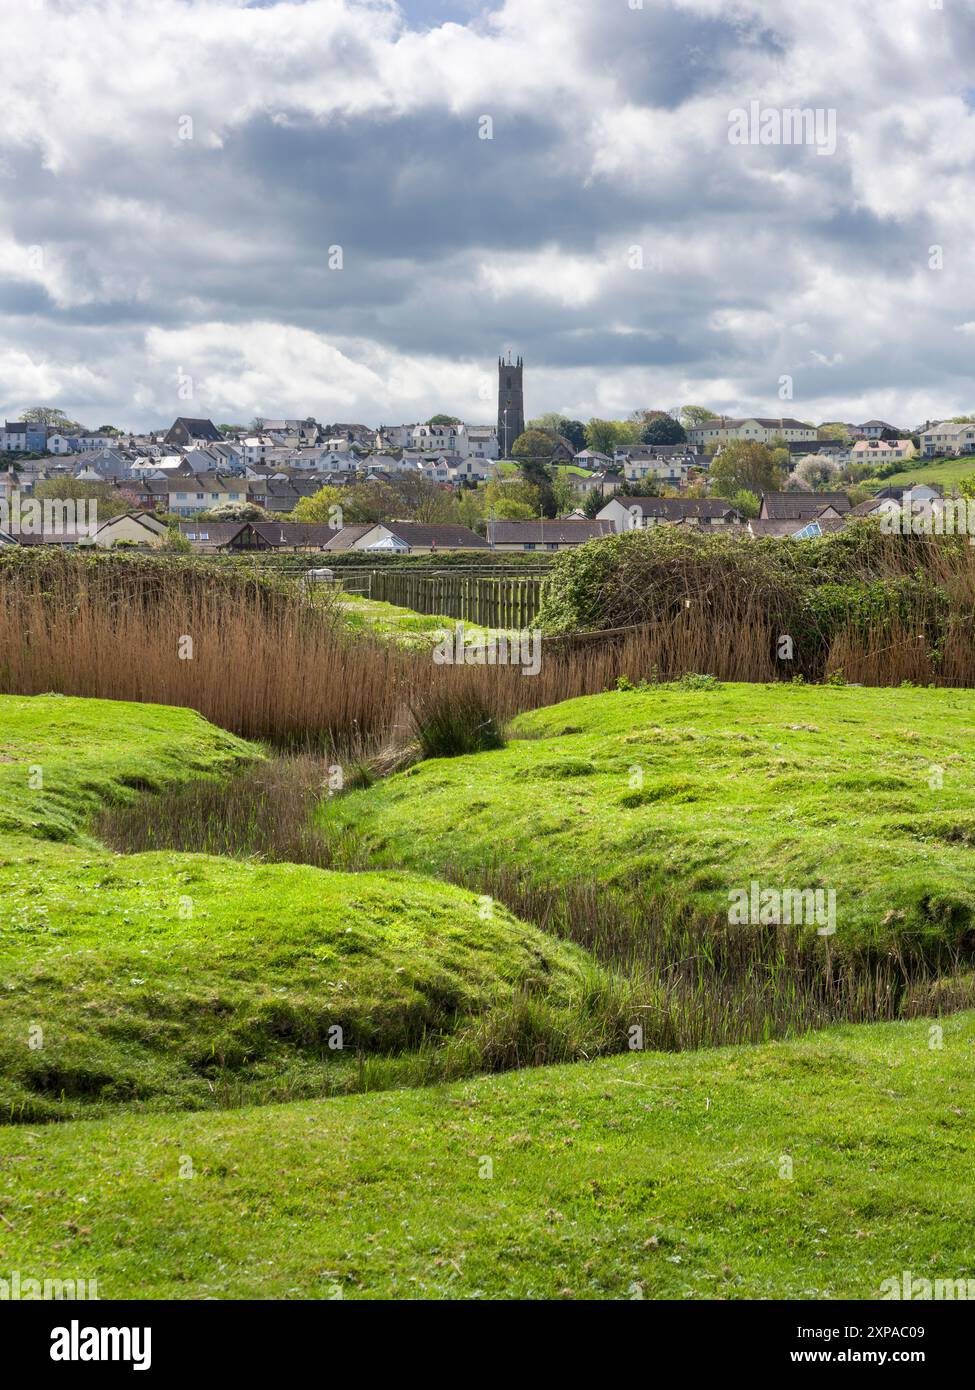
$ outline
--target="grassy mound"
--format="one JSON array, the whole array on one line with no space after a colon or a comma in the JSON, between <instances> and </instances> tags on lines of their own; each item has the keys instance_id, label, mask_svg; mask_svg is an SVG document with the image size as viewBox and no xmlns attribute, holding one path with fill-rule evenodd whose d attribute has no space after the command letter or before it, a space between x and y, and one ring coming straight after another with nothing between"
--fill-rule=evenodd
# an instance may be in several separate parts
<instances>
[{"instance_id":1,"label":"grassy mound","mask_svg":"<svg viewBox=\"0 0 975 1390\"><path fill-rule=\"evenodd\" d=\"M50 840L83 839L82 826L105 801L132 799L138 793L202 775L217 774L261 756L259 749L217 728L190 710L124 702L45 695L23 698L0 695L0 834L19 833Z\"/></svg>"},{"instance_id":2,"label":"grassy mound","mask_svg":"<svg viewBox=\"0 0 975 1390\"><path fill-rule=\"evenodd\" d=\"M873 1299L905 1269L932 1279L971 1278L975 1190L963 1179L975 1134L970 1094L975 1014L947 1019L941 1033L920 1022L833 1029L790 1043L674 1055L635 1054L579 1066L526 1071L433 1088L204 1115L127 1116L44 1128L0 1128L0 1259L30 1275L96 1277L101 1298L722 1298Z\"/></svg>"},{"instance_id":3,"label":"grassy mound","mask_svg":"<svg viewBox=\"0 0 975 1390\"><path fill-rule=\"evenodd\" d=\"M327 824L358 836L375 866L389 862L475 881L486 865L514 867L535 883L593 883L640 903L648 916L674 921L689 914L726 925L731 889L819 889L836 892L835 953L903 953L928 960L975 949L975 695L963 691L738 685L693 687L691 683L583 698L519 717L507 749L472 757L424 762L387 781L329 804Z\"/></svg>"},{"instance_id":4,"label":"grassy mound","mask_svg":"<svg viewBox=\"0 0 975 1390\"><path fill-rule=\"evenodd\" d=\"M105 1106L204 1106L327 1093L571 1055L586 1045L586 1000L603 987L585 957L470 893L409 875L340 875L301 865L246 862L194 854L111 855L86 836L82 822L100 804L255 758L258 750L213 728L190 711L57 697L0 698L3 751L0 784L0 1115L12 1120L62 1119Z\"/></svg>"}]
</instances>

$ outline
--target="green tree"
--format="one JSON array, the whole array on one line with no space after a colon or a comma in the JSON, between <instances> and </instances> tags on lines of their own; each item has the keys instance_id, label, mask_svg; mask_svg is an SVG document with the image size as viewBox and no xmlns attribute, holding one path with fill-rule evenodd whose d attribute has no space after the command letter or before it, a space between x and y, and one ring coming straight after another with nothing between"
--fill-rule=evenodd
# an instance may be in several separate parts
<instances>
[{"instance_id":1,"label":"green tree","mask_svg":"<svg viewBox=\"0 0 975 1390\"><path fill-rule=\"evenodd\" d=\"M470 529L483 533L485 525L485 509L486 487L481 486L473 488L465 487L461 488L456 497L457 515L458 523L466 526Z\"/></svg>"},{"instance_id":2,"label":"green tree","mask_svg":"<svg viewBox=\"0 0 975 1390\"><path fill-rule=\"evenodd\" d=\"M528 421L526 429L547 432L554 437L561 436L568 441L576 452L586 447L586 439L585 426L582 422L564 417L555 412L549 412Z\"/></svg>"},{"instance_id":3,"label":"green tree","mask_svg":"<svg viewBox=\"0 0 975 1390\"><path fill-rule=\"evenodd\" d=\"M457 426L463 422L457 417L444 414L437 414L430 418L426 423L429 425Z\"/></svg>"},{"instance_id":4,"label":"green tree","mask_svg":"<svg viewBox=\"0 0 975 1390\"><path fill-rule=\"evenodd\" d=\"M541 515L548 518L554 518L557 514L557 506L553 490L551 469L543 459L526 457L518 461L522 478L538 490L538 504Z\"/></svg>"},{"instance_id":5,"label":"green tree","mask_svg":"<svg viewBox=\"0 0 975 1390\"><path fill-rule=\"evenodd\" d=\"M709 420L719 418L714 412L705 407L693 405L682 406L680 413L680 419L685 430L700 426Z\"/></svg>"},{"instance_id":6,"label":"green tree","mask_svg":"<svg viewBox=\"0 0 975 1390\"><path fill-rule=\"evenodd\" d=\"M131 502L106 482L89 482L71 478L56 478L35 483L32 496L41 500L63 501L70 500L96 501L99 520L106 520L131 510Z\"/></svg>"},{"instance_id":7,"label":"green tree","mask_svg":"<svg viewBox=\"0 0 975 1390\"><path fill-rule=\"evenodd\" d=\"M167 537L161 548L172 553L187 554L192 552L192 546L188 539L181 534L178 521L169 522Z\"/></svg>"},{"instance_id":8,"label":"green tree","mask_svg":"<svg viewBox=\"0 0 975 1390\"><path fill-rule=\"evenodd\" d=\"M685 430L681 424L670 416L662 415L648 422L643 428L641 434L641 442L646 445L673 445L685 443L687 438Z\"/></svg>"},{"instance_id":9,"label":"green tree","mask_svg":"<svg viewBox=\"0 0 975 1390\"><path fill-rule=\"evenodd\" d=\"M754 441L734 440L724 446L712 463L710 471L711 489L715 495L731 499L741 490L748 490L760 496L763 492L780 490L782 482L782 476L770 449Z\"/></svg>"},{"instance_id":10,"label":"green tree","mask_svg":"<svg viewBox=\"0 0 975 1390\"><path fill-rule=\"evenodd\" d=\"M802 460L798 465L795 471L795 476L808 483L813 490L834 488L839 478L839 470L836 463L827 459L819 459L813 455Z\"/></svg>"},{"instance_id":11,"label":"green tree","mask_svg":"<svg viewBox=\"0 0 975 1390\"><path fill-rule=\"evenodd\" d=\"M511 449L511 455L515 460L532 459L539 459L544 460L551 457L554 442L551 434L541 430L526 430L515 441Z\"/></svg>"},{"instance_id":12,"label":"green tree","mask_svg":"<svg viewBox=\"0 0 975 1390\"><path fill-rule=\"evenodd\" d=\"M19 418L25 423L43 425L47 426L56 433L65 433L83 428L77 421L72 420L61 410L48 407L33 407L20 412Z\"/></svg>"},{"instance_id":13,"label":"green tree","mask_svg":"<svg viewBox=\"0 0 975 1390\"><path fill-rule=\"evenodd\" d=\"M583 510L586 516L590 519L594 519L605 504L606 500L599 489L595 489L587 493L583 506Z\"/></svg>"},{"instance_id":14,"label":"green tree","mask_svg":"<svg viewBox=\"0 0 975 1390\"><path fill-rule=\"evenodd\" d=\"M352 524L385 522L398 516L402 506L399 496L387 483L378 480L373 482L363 482L342 490L342 512L344 523Z\"/></svg>"},{"instance_id":15,"label":"green tree","mask_svg":"<svg viewBox=\"0 0 975 1390\"><path fill-rule=\"evenodd\" d=\"M224 521L241 521L274 520L273 514L262 508L255 503L243 501L244 502L229 502L221 504L204 513L199 514L195 519L199 520L219 522Z\"/></svg>"},{"instance_id":16,"label":"green tree","mask_svg":"<svg viewBox=\"0 0 975 1390\"><path fill-rule=\"evenodd\" d=\"M336 517L336 507L344 514L344 504L345 490L333 486L327 485L312 496L300 498L291 515L294 521L309 524L331 524Z\"/></svg>"},{"instance_id":17,"label":"green tree","mask_svg":"<svg viewBox=\"0 0 975 1390\"><path fill-rule=\"evenodd\" d=\"M760 498L753 492L747 489L740 489L730 500L732 504L745 520L758 518L761 507Z\"/></svg>"},{"instance_id":18,"label":"green tree","mask_svg":"<svg viewBox=\"0 0 975 1390\"><path fill-rule=\"evenodd\" d=\"M390 486L402 503L397 515L401 519L409 518L425 524L457 523L458 517L456 495L418 473L395 474Z\"/></svg>"},{"instance_id":19,"label":"green tree","mask_svg":"<svg viewBox=\"0 0 975 1390\"><path fill-rule=\"evenodd\" d=\"M485 515L494 519L507 520L538 519L540 510L540 496L538 487L522 478L499 478L488 481L485 490Z\"/></svg>"},{"instance_id":20,"label":"green tree","mask_svg":"<svg viewBox=\"0 0 975 1390\"><path fill-rule=\"evenodd\" d=\"M638 443L642 426L636 421L605 420L593 417L586 426L585 433L587 446L592 450L611 456L616 448Z\"/></svg>"},{"instance_id":21,"label":"green tree","mask_svg":"<svg viewBox=\"0 0 975 1390\"><path fill-rule=\"evenodd\" d=\"M586 447L586 436L585 425L579 420L563 418L558 432L570 442L577 453Z\"/></svg>"},{"instance_id":22,"label":"green tree","mask_svg":"<svg viewBox=\"0 0 975 1390\"><path fill-rule=\"evenodd\" d=\"M568 475L563 472L558 472L552 483L552 490L558 516L572 510L575 497L574 489Z\"/></svg>"}]
</instances>

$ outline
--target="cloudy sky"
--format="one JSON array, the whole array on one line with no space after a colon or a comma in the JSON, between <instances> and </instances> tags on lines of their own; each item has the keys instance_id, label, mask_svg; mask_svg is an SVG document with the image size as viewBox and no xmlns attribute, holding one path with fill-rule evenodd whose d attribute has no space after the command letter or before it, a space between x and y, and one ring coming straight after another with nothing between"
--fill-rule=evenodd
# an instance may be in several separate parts
<instances>
[{"instance_id":1,"label":"cloudy sky","mask_svg":"<svg viewBox=\"0 0 975 1390\"><path fill-rule=\"evenodd\" d=\"M525 357L528 414L554 409L579 418L697 402L719 410L825 419L882 417L904 426L975 408L975 0L462 0L8 0L3 9L4 80L0 92L0 416L34 404L57 405L89 425L158 426L183 413L245 423L257 413L394 424L445 410L475 421L493 419L497 353L509 347ZM835 147L731 142L733 111L819 110L824 133L835 118Z\"/></svg>"}]
</instances>

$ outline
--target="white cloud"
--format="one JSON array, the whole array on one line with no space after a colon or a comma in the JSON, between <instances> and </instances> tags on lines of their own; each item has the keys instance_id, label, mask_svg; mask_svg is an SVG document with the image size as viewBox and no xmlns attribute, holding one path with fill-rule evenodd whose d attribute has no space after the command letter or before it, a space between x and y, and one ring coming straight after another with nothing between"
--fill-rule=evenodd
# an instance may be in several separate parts
<instances>
[{"instance_id":1,"label":"white cloud","mask_svg":"<svg viewBox=\"0 0 975 1390\"><path fill-rule=\"evenodd\" d=\"M841 6L798 0L649 0L642 11L600 0L505 0L486 20L414 30L393 0L172 0L66 0L5 9L4 51L43 55L43 63L9 64L0 93L0 409L40 401L158 421L175 412L175 369L190 371L215 413L351 413L373 420L442 407L491 418L483 387L495 355L509 341L529 358L530 410L602 411L694 399L725 409L771 409L778 375L795 372L805 414L889 413L899 422L972 408L959 334L970 337L975 255L967 230L974 212L975 117L970 96L975 47L972 0L933 10L918 0L848 0ZM728 111L755 98L765 105L835 109L839 144L830 159L803 148L729 146ZM324 249L339 241L348 253L342 277L323 273ZM635 277L624 260L631 245L643 246L652 272ZM494 140L477 140L479 116L493 117ZM943 247L943 271L930 269L930 246Z\"/></svg>"}]
</instances>

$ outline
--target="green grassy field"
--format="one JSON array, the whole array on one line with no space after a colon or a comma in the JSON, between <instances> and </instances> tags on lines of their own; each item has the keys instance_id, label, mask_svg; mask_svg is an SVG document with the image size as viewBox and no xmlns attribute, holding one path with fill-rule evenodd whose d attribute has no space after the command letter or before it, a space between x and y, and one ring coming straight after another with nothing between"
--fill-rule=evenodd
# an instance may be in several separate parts
<instances>
[{"instance_id":1,"label":"green grassy field","mask_svg":"<svg viewBox=\"0 0 975 1390\"><path fill-rule=\"evenodd\" d=\"M336 597L344 623L352 632L367 632L393 641L403 648L423 649L432 647L455 629L458 620L442 615L427 615L383 601L339 593ZM465 622L464 630L470 641L483 641L496 630Z\"/></svg>"},{"instance_id":2,"label":"green grassy field","mask_svg":"<svg viewBox=\"0 0 975 1390\"><path fill-rule=\"evenodd\" d=\"M580 699L520 716L507 749L463 758L431 761L328 805L327 825L359 837L371 860L438 874L447 865L475 872L487 863L515 865L540 882L592 881L655 899L670 916L691 910L726 919L729 890L749 886L835 889L837 910L836 950L912 948L922 954L975 944L975 694L967 691L731 684L698 690L667 685Z\"/></svg>"},{"instance_id":3,"label":"green grassy field","mask_svg":"<svg viewBox=\"0 0 975 1390\"><path fill-rule=\"evenodd\" d=\"M561 944L498 908L485 920L475 895L410 873L337 874L306 866L171 853L118 856L99 847L85 830L85 817L106 799L133 798L137 790L211 773L260 756L260 750L213 728L191 711L54 697L0 698L3 739L0 793L0 1116L19 1121L62 1119L110 1107L209 1106L363 1088L442 1068L465 1071L465 1033L508 1018L515 995L537 1000L546 1024L561 1022L570 1033L585 1016L584 997L600 974L576 948ZM44 786L29 786L39 768Z\"/></svg>"},{"instance_id":4,"label":"green grassy field","mask_svg":"<svg viewBox=\"0 0 975 1390\"><path fill-rule=\"evenodd\" d=\"M941 1036L925 1022L832 1029L793 1043L671 1055L635 1055L568 1067L537 1069L440 1087L202 1115L179 1114L0 1129L0 1266L35 1277L98 1277L100 1297L221 1298L875 1298L883 1281L906 1269L932 1277L972 1277L975 1270L975 1191L966 1176L975 1132L971 1077L975 1056L975 1015L946 1019Z\"/></svg>"},{"instance_id":5,"label":"green grassy field","mask_svg":"<svg viewBox=\"0 0 975 1390\"><path fill-rule=\"evenodd\" d=\"M689 683L577 700L520 717L506 749L426 764L330 803L324 819L339 841L366 845L377 866L362 874L173 852L115 855L92 838L98 806L252 764L266 751L214 729L191 711L56 697L0 698L0 1152L0 1266L33 1278L96 1278L101 1298L872 1298L904 1269L942 1279L974 1277L975 1194L965 1177L974 1134L975 1013L827 1029L785 1042L675 1053L639 1052L435 1084L437 1078L551 1055L552 1038L575 1057L593 1057L588 1030L619 983L584 951L433 875L496 862L548 882L589 880L605 891L647 890L672 912L727 913L726 886L748 880L837 888L837 950L970 947L975 799L972 692L803 687L705 686ZM343 1028L343 1051L328 1048L333 1027Z\"/></svg>"},{"instance_id":6,"label":"green grassy field","mask_svg":"<svg viewBox=\"0 0 975 1390\"><path fill-rule=\"evenodd\" d=\"M929 463L920 459L908 462L904 468L884 479L878 486L896 486L912 482L925 483L942 483L948 488L959 483L963 479L975 476L975 457L968 456L963 458L941 460Z\"/></svg>"}]
</instances>

